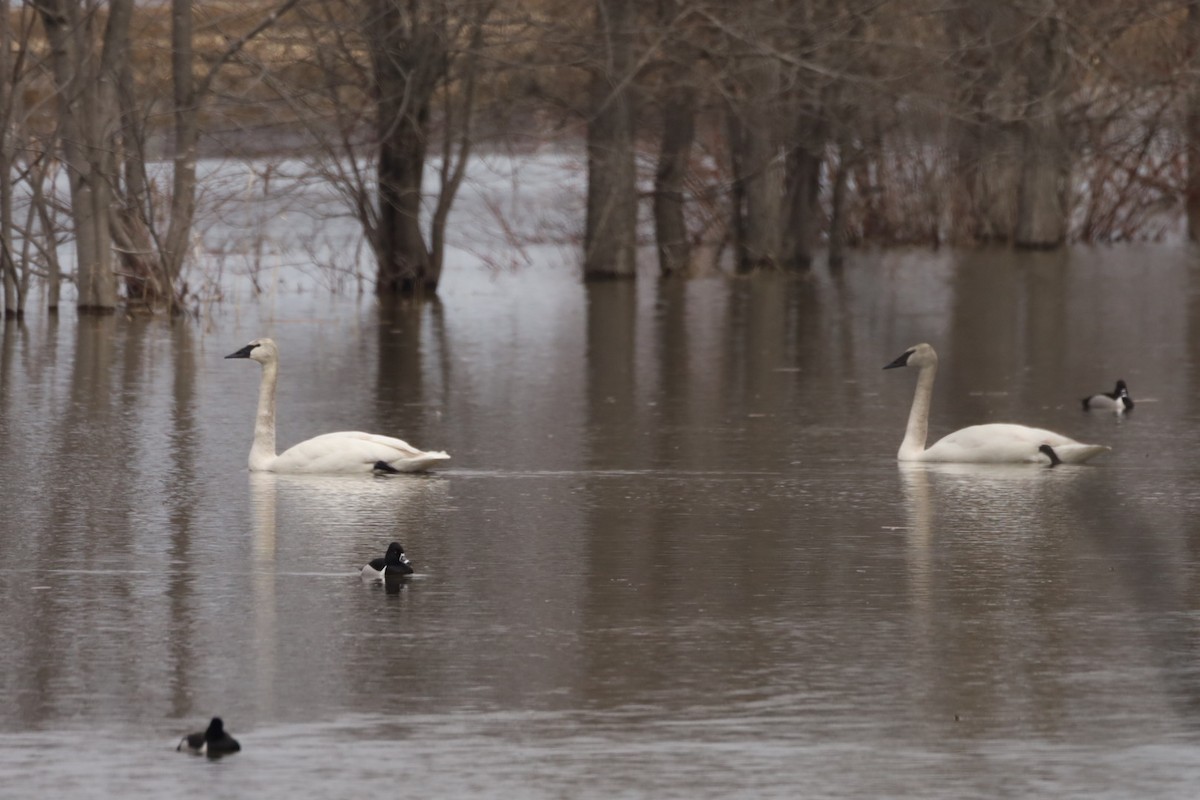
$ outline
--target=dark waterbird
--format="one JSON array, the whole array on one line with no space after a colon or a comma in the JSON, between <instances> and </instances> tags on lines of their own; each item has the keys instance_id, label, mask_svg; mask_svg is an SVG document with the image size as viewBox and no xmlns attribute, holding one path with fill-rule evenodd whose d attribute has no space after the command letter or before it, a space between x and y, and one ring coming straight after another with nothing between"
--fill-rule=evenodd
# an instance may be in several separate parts
<instances>
[{"instance_id":1,"label":"dark waterbird","mask_svg":"<svg viewBox=\"0 0 1200 800\"><path fill-rule=\"evenodd\" d=\"M415 572L400 542L390 542L384 557L373 559L361 569L361 574L364 579L377 581L409 575Z\"/></svg>"},{"instance_id":2,"label":"dark waterbird","mask_svg":"<svg viewBox=\"0 0 1200 800\"><path fill-rule=\"evenodd\" d=\"M184 736L177 747L177 751L184 751L200 755L206 755L210 757L217 757L238 752L241 748L238 742L225 731L222 719L218 717L213 717L206 731L193 733Z\"/></svg>"},{"instance_id":3,"label":"dark waterbird","mask_svg":"<svg viewBox=\"0 0 1200 800\"><path fill-rule=\"evenodd\" d=\"M1114 392L1097 394L1082 398L1082 406L1084 410L1109 410L1119 413L1130 411L1135 407L1124 380L1117 380Z\"/></svg>"}]
</instances>

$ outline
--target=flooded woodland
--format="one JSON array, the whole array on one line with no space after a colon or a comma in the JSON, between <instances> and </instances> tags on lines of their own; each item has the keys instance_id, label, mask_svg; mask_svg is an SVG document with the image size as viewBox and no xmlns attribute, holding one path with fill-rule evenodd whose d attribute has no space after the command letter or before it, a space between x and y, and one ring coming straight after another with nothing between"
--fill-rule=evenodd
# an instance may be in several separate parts
<instances>
[{"instance_id":1,"label":"flooded woodland","mask_svg":"<svg viewBox=\"0 0 1200 800\"><path fill-rule=\"evenodd\" d=\"M285 798L334 796L347 785L449 797L752 796L756 797L1189 796L1200 776L1200 596L1197 592L1200 273L1183 245L1076 248L1049 254L949 250L858 253L840 270L583 284L573 254L550 245L509 269L471 255L471 244L458 247L436 302L390 306L282 268L264 271L256 299L244 271L201 317L31 315L0 338L0 538L1 698L0 773L15 795L151 797L205 790ZM453 457L427 476L307 476L247 472L260 367L224 357L261 335L279 342L279 448L327 430L384 432ZM1113 449L1083 466L897 464L916 376L882 366L924 340L942 356L929 425L933 437L975 422L1020 421ZM219 714L243 751L212 764L172 752L180 737ZM363 583L358 568L401 540L417 572L397 587ZM1082 410L1080 399L1123 378L1137 403L1128 414Z\"/></svg>"},{"instance_id":2,"label":"flooded woodland","mask_svg":"<svg viewBox=\"0 0 1200 800\"><path fill-rule=\"evenodd\" d=\"M1200 261L1198 5L1178 2L664 2L521 0L133 4L130 0L52 0L0 13L0 279L5 311L0 336L0 794L22 797L172 797L203 793L285 800L386 792L450 798L1194 797L1200 774ZM381 433L451 457L427 473L295 474L269 472L271 419L279 450L334 430ZM1014 423L1055 432L1029 463L925 463L924 422L931 441L975 423ZM217 717L241 746L236 755L199 759L175 752ZM376 582L367 564L401 542L414 573ZM1124 382L1132 406L1086 407ZM262 378L278 380L274 406L259 405ZM1059 435L1093 447L1085 464Z\"/></svg>"}]
</instances>

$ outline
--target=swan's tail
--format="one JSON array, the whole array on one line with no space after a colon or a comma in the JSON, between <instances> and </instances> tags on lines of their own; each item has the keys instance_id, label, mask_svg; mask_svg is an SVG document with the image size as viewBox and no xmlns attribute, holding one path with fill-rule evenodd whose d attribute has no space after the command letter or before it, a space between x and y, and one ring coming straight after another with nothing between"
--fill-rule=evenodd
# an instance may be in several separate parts
<instances>
[{"instance_id":1,"label":"swan's tail","mask_svg":"<svg viewBox=\"0 0 1200 800\"><path fill-rule=\"evenodd\" d=\"M1077 444L1060 444L1053 447L1054 451L1063 463L1076 464L1085 462L1096 456L1111 450L1108 446L1075 443Z\"/></svg>"},{"instance_id":2,"label":"swan's tail","mask_svg":"<svg viewBox=\"0 0 1200 800\"><path fill-rule=\"evenodd\" d=\"M393 471L409 473L426 471L450 459L450 455L442 451L431 451L409 458L396 459L388 463Z\"/></svg>"}]
</instances>

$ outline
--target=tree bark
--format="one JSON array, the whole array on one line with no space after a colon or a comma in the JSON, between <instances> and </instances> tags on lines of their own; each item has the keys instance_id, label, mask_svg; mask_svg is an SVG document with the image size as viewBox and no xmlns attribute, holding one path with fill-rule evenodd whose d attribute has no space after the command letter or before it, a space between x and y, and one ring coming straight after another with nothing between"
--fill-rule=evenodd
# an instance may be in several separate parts
<instances>
[{"instance_id":1,"label":"tree bark","mask_svg":"<svg viewBox=\"0 0 1200 800\"><path fill-rule=\"evenodd\" d=\"M593 113L587 128L588 179L584 255L584 280L629 279L636 276L637 191L634 152L633 100L631 88L636 10L634 0L595 0L597 34L605 53L605 62L597 68L592 80Z\"/></svg>"},{"instance_id":2,"label":"tree bark","mask_svg":"<svg viewBox=\"0 0 1200 800\"><path fill-rule=\"evenodd\" d=\"M50 44L50 55L60 103L63 153L69 176L72 218L75 225L77 305L81 312L110 313L115 311L117 298L109 214L115 194L116 168L113 139L119 125L117 89L119 65L127 59L132 0L111 0L101 52L97 55L91 41L93 14L80 14L80 6L72 0L45 0L38 7Z\"/></svg>"},{"instance_id":3,"label":"tree bark","mask_svg":"<svg viewBox=\"0 0 1200 800\"><path fill-rule=\"evenodd\" d=\"M782 265L781 248L784 240L781 172L779 158L781 133L778 123L780 64L773 59L759 58L734 78L733 93L735 99L728 108L729 144L733 175L732 206L736 270L743 272Z\"/></svg>"},{"instance_id":4,"label":"tree bark","mask_svg":"<svg viewBox=\"0 0 1200 800\"><path fill-rule=\"evenodd\" d=\"M444 262L446 227L454 200L465 176L473 145L473 120L480 69L480 55L484 41L484 25L495 6L495 0L472 5L472 12L463 16L470 34L465 36L470 46L464 58L454 60L462 65L458 75L462 89L452 97L447 92L444 107L442 158L439 174L440 188L430 223L430 273L435 290L440 280ZM446 80L449 74L442 74L441 79Z\"/></svg>"},{"instance_id":5,"label":"tree bark","mask_svg":"<svg viewBox=\"0 0 1200 800\"><path fill-rule=\"evenodd\" d=\"M1012 124L1005 121L1005 109L1013 102L1012 56L1000 52L996 43L1010 44L1018 39L1017 31L1022 29L1010 7L987 0L966 0L947 9L945 23L952 48L951 65L953 71L958 121L954 146L956 183L951 207L955 234L971 242L1011 242L1015 228L1018 180L1017 155L1020 151L1020 140Z\"/></svg>"},{"instance_id":6,"label":"tree bark","mask_svg":"<svg viewBox=\"0 0 1200 800\"><path fill-rule=\"evenodd\" d=\"M847 137L842 137L838 144L838 164L831 193L828 247L828 262L831 267L839 267L844 264L846 240L846 223L845 216L850 168L850 162L853 157L854 147Z\"/></svg>"},{"instance_id":7,"label":"tree bark","mask_svg":"<svg viewBox=\"0 0 1200 800\"><path fill-rule=\"evenodd\" d=\"M445 3L435 3L422 14L421 3L403 4L396 0L370 0L365 22L375 79L379 155L377 166L378 218L372 236L378 266L377 295L419 295L436 292L439 277L421 229L422 189L433 94L444 72L448 44L445 37Z\"/></svg>"},{"instance_id":8,"label":"tree bark","mask_svg":"<svg viewBox=\"0 0 1200 800\"><path fill-rule=\"evenodd\" d=\"M5 165L0 171L0 273L3 277L4 318L20 318L24 312L24 296L12 250L12 232L13 190L12 181L13 145L13 132L16 126L15 107L12 94L15 86L11 54L11 21L6 4L0 11L0 115L0 165Z\"/></svg>"},{"instance_id":9,"label":"tree bark","mask_svg":"<svg viewBox=\"0 0 1200 800\"><path fill-rule=\"evenodd\" d=\"M154 301L165 302L171 310L176 310L179 300L179 279L189 249L196 209L197 151L200 133L200 106L222 67L251 41L276 23L278 19L297 4L300 0L283 0L246 32L228 43L198 82L194 72L195 59L192 3L187 0L171 0L171 63L173 104L174 144L170 217L154 268L159 284ZM135 224L132 233L137 236L143 233ZM145 238L149 242L149 230L144 230Z\"/></svg>"},{"instance_id":10,"label":"tree bark","mask_svg":"<svg viewBox=\"0 0 1200 800\"><path fill-rule=\"evenodd\" d=\"M194 60L192 7L190 0L171 0L171 33L172 49L171 60L173 95L174 148L170 218L162 250L163 271L172 296L186 256L195 210L196 168L198 133L198 114L193 65Z\"/></svg>"},{"instance_id":11,"label":"tree bark","mask_svg":"<svg viewBox=\"0 0 1200 800\"><path fill-rule=\"evenodd\" d=\"M695 134L696 93L691 86L678 86L671 90L663 105L663 128L660 144L653 202L655 228L660 274L664 277L688 271L690 264L690 246L685 214L684 190Z\"/></svg>"},{"instance_id":12,"label":"tree bark","mask_svg":"<svg viewBox=\"0 0 1200 800\"><path fill-rule=\"evenodd\" d=\"M1063 120L1059 105L1064 93L1068 56L1061 24L1048 11L1036 24L1027 64L1027 84L1029 88L1029 101L1022 121L1022 147L1014 242L1019 247L1031 249L1051 249L1061 246L1066 239L1070 160Z\"/></svg>"},{"instance_id":13,"label":"tree bark","mask_svg":"<svg viewBox=\"0 0 1200 800\"><path fill-rule=\"evenodd\" d=\"M120 115L119 147L114 149L121 168L123 188L110 210L110 227L124 284L126 303L139 303L148 309L154 308L165 298L173 298L172 283L164 279L159 250L155 245L150 215L151 204L146 173L144 129L136 96L130 59L125 59L116 67L119 77L118 93Z\"/></svg>"},{"instance_id":14,"label":"tree bark","mask_svg":"<svg viewBox=\"0 0 1200 800\"><path fill-rule=\"evenodd\" d=\"M1189 90L1187 95L1186 132L1187 174L1185 192L1185 203L1188 237L1193 242L1200 241L1200 78L1196 78L1200 63L1200 0L1189 0L1187 9L1186 32L1189 61L1191 65Z\"/></svg>"},{"instance_id":15,"label":"tree bark","mask_svg":"<svg viewBox=\"0 0 1200 800\"><path fill-rule=\"evenodd\" d=\"M790 269L804 270L810 267L821 228L822 214L819 195L825 136L825 126L811 109L803 108L797 115L793 134L790 138L786 162L785 201L786 234L783 264Z\"/></svg>"}]
</instances>

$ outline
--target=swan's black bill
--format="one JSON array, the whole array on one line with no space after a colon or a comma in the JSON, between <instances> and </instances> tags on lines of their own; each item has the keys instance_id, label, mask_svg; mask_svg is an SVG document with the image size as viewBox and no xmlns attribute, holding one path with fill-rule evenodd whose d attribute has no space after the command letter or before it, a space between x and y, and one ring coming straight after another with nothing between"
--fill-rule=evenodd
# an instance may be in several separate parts
<instances>
[{"instance_id":1,"label":"swan's black bill","mask_svg":"<svg viewBox=\"0 0 1200 800\"><path fill-rule=\"evenodd\" d=\"M886 365L883 369L899 368L907 366L908 359L916 351L910 349L890 363Z\"/></svg>"},{"instance_id":2,"label":"swan's black bill","mask_svg":"<svg viewBox=\"0 0 1200 800\"><path fill-rule=\"evenodd\" d=\"M225 356L226 359L235 358L249 358L253 349L258 345L254 344L249 344L239 350L229 355Z\"/></svg>"}]
</instances>

